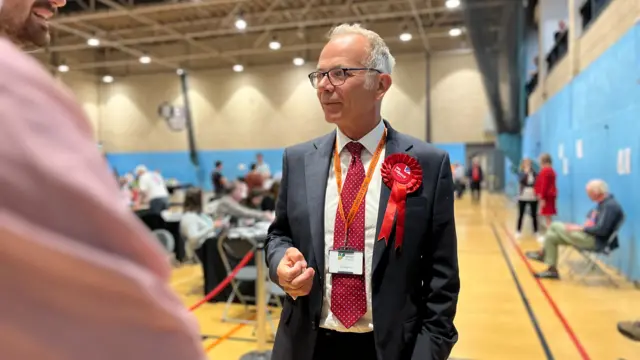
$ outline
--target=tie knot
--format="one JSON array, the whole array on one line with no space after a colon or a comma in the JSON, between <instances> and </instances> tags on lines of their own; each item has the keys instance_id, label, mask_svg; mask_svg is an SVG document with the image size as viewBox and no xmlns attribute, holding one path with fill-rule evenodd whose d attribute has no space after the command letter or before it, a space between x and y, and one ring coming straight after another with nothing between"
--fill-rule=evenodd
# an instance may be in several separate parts
<instances>
[{"instance_id":1,"label":"tie knot","mask_svg":"<svg viewBox=\"0 0 640 360\"><path fill-rule=\"evenodd\" d=\"M356 158L360 158L362 150L364 149L364 147L361 143L352 141L352 142L347 143L346 146L347 150L351 153L352 156Z\"/></svg>"}]
</instances>

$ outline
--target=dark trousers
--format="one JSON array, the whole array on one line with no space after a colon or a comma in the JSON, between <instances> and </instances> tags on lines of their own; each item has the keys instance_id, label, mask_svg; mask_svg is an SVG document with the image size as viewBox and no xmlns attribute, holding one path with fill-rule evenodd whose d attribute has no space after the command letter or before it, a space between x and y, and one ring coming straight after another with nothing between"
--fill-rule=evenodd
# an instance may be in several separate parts
<instances>
[{"instance_id":1,"label":"dark trousers","mask_svg":"<svg viewBox=\"0 0 640 360\"><path fill-rule=\"evenodd\" d=\"M373 332L363 333L343 333L320 328L314 351L313 360L354 360L358 359L367 360L376 360L376 354L374 336Z\"/></svg>"},{"instance_id":2,"label":"dark trousers","mask_svg":"<svg viewBox=\"0 0 640 360\"><path fill-rule=\"evenodd\" d=\"M158 214L167 209L169 204L169 200L166 196L162 198L157 198L150 200L149 205L149 210L151 213Z\"/></svg>"},{"instance_id":3,"label":"dark trousers","mask_svg":"<svg viewBox=\"0 0 640 360\"><path fill-rule=\"evenodd\" d=\"M479 182L471 182L470 185L470 189L473 201L479 201L481 196L481 183Z\"/></svg>"},{"instance_id":4,"label":"dark trousers","mask_svg":"<svg viewBox=\"0 0 640 360\"><path fill-rule=\"evenodd\" d=\"M530 210L530 214L532 218L534 232L538 232L538 220L537 216L538 208L538 201L527 201L519 200L519 211L517 227L517 231L520 232L522 225L524 215L527 205Z\"/></svg>"}]
</instances>

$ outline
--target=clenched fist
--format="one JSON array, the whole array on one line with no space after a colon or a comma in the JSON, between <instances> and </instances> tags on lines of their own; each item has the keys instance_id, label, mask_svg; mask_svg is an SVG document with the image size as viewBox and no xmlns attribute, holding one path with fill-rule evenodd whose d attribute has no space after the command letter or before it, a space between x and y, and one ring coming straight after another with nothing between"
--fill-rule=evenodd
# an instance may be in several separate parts
<instances>
[{"instance_id":1,"label":"clenched fist","mask_svg":"<svg viewBox=\"0 0 640 360\"><path fill-rule=\"evenodd\" d=\"M313 268L308 267L303 255L298 249L292 247L287 249L277 268L277 273L279 284L284 290L288 294L293 297L304 296L308 295L311 290L315 273Z\"/></svg>"}]
</instances>

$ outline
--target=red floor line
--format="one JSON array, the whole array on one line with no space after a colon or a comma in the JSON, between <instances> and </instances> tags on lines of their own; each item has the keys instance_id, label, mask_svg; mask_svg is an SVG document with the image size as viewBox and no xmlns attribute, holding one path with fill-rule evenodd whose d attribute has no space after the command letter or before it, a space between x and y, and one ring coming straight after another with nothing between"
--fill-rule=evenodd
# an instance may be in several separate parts
<instances>
[{"instance_id":1,"label":"red floor line","mask_svg":"<svg viewBox=\"0 0 640 360\"><path fill-rule=\"evenodd\" d=\"M582 360L591 360L584 347L577 337L569 323L553 299L540 279L534 277L534 279L556 315L562 324L581 356ZM500 224L507 235L512 246L514 247L522 261L524 262L531 274L536 273L521 249L517 244L513 236L503 223Z\"/></svg>"}]
</instances>

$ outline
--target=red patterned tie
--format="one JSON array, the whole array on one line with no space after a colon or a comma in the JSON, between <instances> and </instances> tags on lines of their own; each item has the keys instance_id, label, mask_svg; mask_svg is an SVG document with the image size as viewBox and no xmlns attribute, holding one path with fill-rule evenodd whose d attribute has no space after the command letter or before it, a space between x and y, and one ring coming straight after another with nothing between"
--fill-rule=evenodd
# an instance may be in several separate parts
<instances>
[{"instance_id":1,"label":"red patterned tie","mask_svg":"<svg viewBox=\"0 0 640 360\"><path fill-rule=\"evenodd\" d=\"M332 312L346 328L352 327L367 311L365 280L364 275L332 274L331 307ZM365 170L361 158L361 153L364 147L361 143L351 142L345 146L352 156L341 194L343 208L346 216L349 212L360 188L365 179ZM364 252L365 232L365 199L362 200L352 224L348 230L348 236L347 247L352 250ZM338 209L336 216L333 248L342 248L345 244L345 221Z\"/></svg>"}]
</instances>

